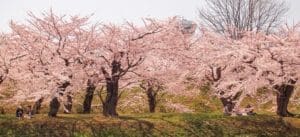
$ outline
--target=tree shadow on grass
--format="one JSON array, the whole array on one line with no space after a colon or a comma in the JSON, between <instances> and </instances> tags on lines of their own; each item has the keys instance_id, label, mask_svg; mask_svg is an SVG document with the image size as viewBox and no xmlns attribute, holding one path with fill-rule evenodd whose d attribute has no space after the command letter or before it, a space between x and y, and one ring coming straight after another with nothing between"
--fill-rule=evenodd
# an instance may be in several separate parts
<instances>
[{"instance_id":1,"label":"tree shadow on grass","mask_svg":"<svg viewBox=\"0 0 300 137\"><path fill-rule=\"evenodd\" d=\"M143 120L140 118L133 117L127 116L120 116L119 119L120 119L124 122L122 123L132 123L130 122L136 123L129 126L129 127L134 129L134 128L139 131L141 136L172 136L166 132L162 130L164 129L159 129L155 127L155 125L151 122L144 120ZM156 134L158 135L155 135Z\"/></svg>"},{"instance_id":2,"label":"tree shadow on grass","mask_svg":"<svg viewBox=\"0 0 300 137\"><path fill-rule=\"evenodd\" d=\"M0 125L1 127L0 136L6 136L11 137L9 136L16 137L14 136L20 137L37 137L44 136L42 137L59 136L70 136L70 132L68 127L59 123L53 124L45 123L41 122L35 123L36 122L31 123L27 123L23 122L24 123L0 123L4 125Z\"/></svg>"},{"instance_id":3,"label":"tree shadow on grass","mask_svg":"<svg viewBox=\"0 0 300 137\"><path fill-rule=\"evenodd\" d=\"M291 126L283 123L284 121L273 116L262 115L248 116L238 116L234 117L230 116L224 116L219 118L215 118L211 119L201 118L201 116L188 116L184 117L184 118L189 129L194 131L196 133L201 136L203 135L208 136L299 136L299 130Z\"/></svg>"},{"instance_id":4,"label":"tree shadow on grass","mask_svg":"<svg viewBox=\"0 0 300 137\"><path fill-rule=\"evenodd\" d=\"M287 119L284 119L273 116L266 116L262 115L242 117L225 117L220 115L186 114L176 114L172 115L164 114L163 115L133 116L121 116L118 118L93 117L87 116L82 117L77 115L64 117L65 116L54 118L42 117L38 117L35 119L27 120L7 119L3 121L0 121L0 136L7 137L13 137L17 136L24 137L83 137L107 137L105 136L119 137L152 136L187 136L191 137L208 136L284 136L296 136L300 134L299 129L295 129L292 125L289 125ZM289 120L295 120L293 119L288 119Z\"/></svg>"},{"instance_id":5,"label":"tree shadow on grass","mask_svg":"<svg viewBox=\"0 0 300 137\"><path fill-rule=\"evenodd\" d=\"M131 120L147 122L149 121L141 120L141 118L145 118L150 120L153 121L159 121L159 123L156 123L156 125L161 124L165 126L163 126L153 127L152 132L157 132L155 133L159 136L171 136L169 137L177 136L181 136L198 137L207 136L207 132L203 132L200 128L199 130L199 125L196 126L191 124L186 124L184 119L181 119L176 121L172 120L172 117L174 117L174 115L163 115L160 117L153 117L149 116L139 117L140 118L126 116L120 117L121 119L126 120ZM220 130L213 130L216 132L220 133ZM179 115L182 116L182 114Z\"/></svg>"}]
</instances>

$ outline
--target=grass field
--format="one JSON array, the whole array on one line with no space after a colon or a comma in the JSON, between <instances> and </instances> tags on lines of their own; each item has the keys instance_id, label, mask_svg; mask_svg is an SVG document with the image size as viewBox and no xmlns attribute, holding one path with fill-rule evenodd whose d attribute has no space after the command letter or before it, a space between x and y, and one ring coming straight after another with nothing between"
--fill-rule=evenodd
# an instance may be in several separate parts
<instances>
[{"instance_id":1,"label":"grass field","mask_svg":"<svg viewBox=\"0 0 300 137\"><path fill-rule=\"evenodd\" d=\"M142 100L133 101L131 104L125 103L141 92L139 90L135 91L125 92L122 96L118 108L120 114L120 118L106 118L101 115L100 99L94 97L93 104L92 114L76 114L82 112L82 105L74 103L73 114L60 114L55 118L50 118L46 115L49 110L48 103L44 103L41 110L43 114L37 115L32 119L17 120L13 114L17 106L12 106L14 104L0 103L0 109L1 105L6 114L0 114L0 137L141 137L145 136L164 137L209 137L213 136L220 137L226 136L247 137L300 137L300 115L293 118L281 118L275 115L274 108L276 106L272 100L264 103L256 103L258 99L269 95L263 92L255 97L247 97L242 101L241 106L245 106L250 104L256 108L255 111L259 115L249 116L228 117L222 114L223 107L219 99L209 96L209 89L202 88L199 92L193 96L173 95L166 94L161 102L157 106L157 113L153 114L146 113L148 110L147 101L145 95L141 93ZM173 108L166 106L168 102L172 104L181 104L187 108L193 110L193 113L179 113ZM294 113L300 114L300 108L297 100L290 103L289 110ZM78 102L83 102L83 95L77 95L75 99ZM32 105L32 102L23 102L22 106ZM63 111L61 107L60 113Z\"/></svg>"},{"instance_id":2,"label":"grass field","mask_svg":"<svg viewBox=\"0 0 300 137\"><path fill-rule=\"evenodd\" d=\"M121 115L119 118L106 118L98 114L61 114L56 118L48 118L45 114L37 115L31 119L18 120L12 115L0 115L0 136L3 137L124 137L132 137L153 136L162 137L160 136L195 137L226 136L249 137L263 136L288 137L300 137L300 118L282 118L271 115L263 115L231 117L225 116L221 114L208 113L190 114L168 113L159 113L156 114Z\"/></svg>"}]
</instances>

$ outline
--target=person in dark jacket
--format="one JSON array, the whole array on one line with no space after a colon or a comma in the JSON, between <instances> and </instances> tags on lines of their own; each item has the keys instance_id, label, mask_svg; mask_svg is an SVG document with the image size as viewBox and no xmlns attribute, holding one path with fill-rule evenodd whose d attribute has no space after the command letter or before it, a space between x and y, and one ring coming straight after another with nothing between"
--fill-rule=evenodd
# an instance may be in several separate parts
<instances>
[{"instance_id":1,"label":"person in dark jacket","mask_svg":"<svg viewBox=\"0 0 300 137\"><path fill-rule=\"evenodd\" d=\"M24 111L22 107L23 106L19 106L16 111L16 117L20 119L24 117L23 116Z\"/></svg>"}]
</instances>

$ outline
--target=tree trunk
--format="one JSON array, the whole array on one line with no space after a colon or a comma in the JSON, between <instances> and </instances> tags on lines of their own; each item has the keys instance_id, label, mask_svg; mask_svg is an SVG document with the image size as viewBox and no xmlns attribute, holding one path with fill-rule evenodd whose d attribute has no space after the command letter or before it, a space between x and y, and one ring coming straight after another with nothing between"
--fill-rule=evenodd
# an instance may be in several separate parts
<instances>
[{"instance_id":1,"label":"tree trunk","mask_svg":"<svg viewBox=\"0 0 300 137\"><path fill-rule=\"evenodd\" d=\"M86 93L85 98L83 104L83 113L89 113L91 112L91 108L93 97L94 92L96 88L96 86L92 83L90 79L89 79L87 83Z\"/></svg>"},{"instance_id":2,"label":"tree trunk","mask_svg":"<svg viewBox=\"0 0 300 137\"><path fill-rule=\"evenodd\" d=\"M294 86L293 85L283 84L278 87L277 88L278 92L277 93L277 112L276 110L277 115L284 117L291 116L295 116L289 112L287 108L288 106L289 100L294 90Z\"/></svg>"},{"instance_id":3,"label":"tree trunk","mask_svg":"<svg viewBox=\"0 0 300 137\"><path fill-rule=\"evenodd\" d=\"M220 98L222 103L224 107L224 114L227 115L234 115L238 113L239 112L235 112L239 109L236 109L237 103L236 101L239 99L242 94L241 90L240 92L235 93L235 95L232 95L228 97L222 97ZM224 94L224 92L223 92L220 94Z\"/></svg>"},{"instance_id":4,"label":"tree trunk","mask_svg":"<svg viewBox=\"0 0 300 137\"><path fill-rule=\"evenodd\" d=\"M116 117L118 116L118 112L117 114L116 110L119 96L118 98L118 80L110 80L112 81L107 81L106 85L107 93L106 98L103 104L103 115L106 116Z\"/></svg>"},{"instance_id":5,"label":"tree trunk","mask_svg":"<svg viewBox=\"0 0 300 137\"><path fill-rule=\"evenodd\" d=\"M58 109L59 111L60 104L58 100L58 97L56 97L52 98L52 100L50 102L50 110L48 114L49 117L56 117L57 115Z\"/></svg>"},{"instance_id":6,"label":"tree trunk","mask_svg":"<svg viewBox=\"0 0 300 137\"><path fill-rule=\"evenodd\" d=\"M5 111L3 107L0 107L0 114L5 114Z\"/></svg>"},{"instance_id":7,"label":"tree trunk","mask_svg":"<svg viewBox=\"0 0 300 137\"><path fill-rule=\"evenodd\" d=\"M149 88L147 92L148 102L149 105L149 109L150 113L154 113L155 112L156 104L156 95L153 90L152 88Z\"/></svg>"},{"instance_id":8,"label":"tree trunk","mask_svg":"<svg viewBox=\"0 0 300 137\"><path fill-rule=\"evenodd\" d=\"M232 101L234 100L231 99L231 97L226 98L222 97L223 98L220 98L223 105L224 109L223 111L225 115L231 115L233 112L234 106L235 108L236 103Z\"/></svg>"},{"instance_id":9,"label":"tree trunk","mask_svg":"<svg viewBox=\"0 0 300 137\"><path fill-rule=\"evenodd\" d=\"M58 96L56 96L55 97L54 96L50 102L50 110L48 114L48 116L52 117L56 117L58 111L60 106L60 103L58 99ZM70 82L68 81L66 81L62 83L58 86L57 92L59 95L59 96L63 96L63 94L66 89L70 84Z\"/></svg>"},{"instance_id":10,"label":"tree trunk","mask_svg":"<svg viewBox=\"0 0 300 137\"><path fill-rule=\"evenodd\" d=\"M32 114L35 115L33 114L38 114L41 112L39 112L41 108L41 105L44 99L44 97L42 97L36 101L33 107Z\"/></svg>"},{"instance_id":11,"label":"tree trunk","mask_svg":"<svg viewBox=\"0 0 300 137\"><path fill-rule=\"evenodd\" d=\"M72 105L73 101L72 100L72 96L68 94L66 97L67 98L65 103L64 104L64 113L68 114L71 113L72 109Z\"/></svg>"},{"instance_id":12,"label":"tree trunk","mask_svg":"<svg viewBox=\"0 0 300 137\"><path fill-rule=\"evenodd\" d=\"M117 117L118 115L117 111L116 110L119 97L118 88L119 90L119 81L121 69L121 64L119 61L113 60L112 63L111 71L111 75L102 67L101 69L103 74L104 74L106 82L106 86L107 94L105 100L104 102L103 100L103 115L106 116Z\"/></svg>"}]
</instances>

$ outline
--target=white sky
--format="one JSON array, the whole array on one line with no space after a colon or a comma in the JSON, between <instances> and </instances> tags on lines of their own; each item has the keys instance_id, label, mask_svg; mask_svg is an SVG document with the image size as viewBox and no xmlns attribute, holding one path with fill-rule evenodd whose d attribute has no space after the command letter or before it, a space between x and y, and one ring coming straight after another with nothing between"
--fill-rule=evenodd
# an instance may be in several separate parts
<instances>
[{"instance_id":1,"label":"white sky","mask_svg":"<svg viewBox=\"0 0 300 137\"><path fill-rule=\"evenodd\" d=\"M22 21L26 20L28 11L33 11L36 15L43 11L48 11L51 7L55 13L62 14L73 15L77 14L84 15L88 15L94 13L92 20L97 21L106 22L121 23L125 20L133 21L133 22L139 23L141 17L149 17L164 18L177 15L182 16L188 19L197 20L197 8L204 6L205 0L0 0L0 31L5 31L9 30L8 24L11 19L18 21ZM289 4L291 9L286 20L290 23L296 23L300 21L300 0L286 0Z\"/></svg>"}]
</instances>

